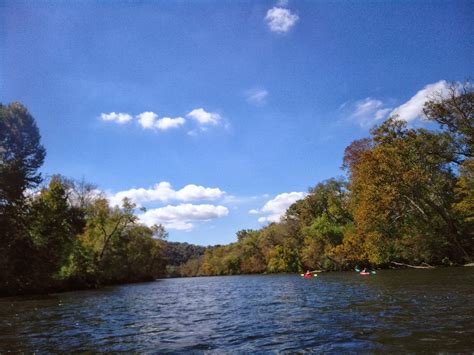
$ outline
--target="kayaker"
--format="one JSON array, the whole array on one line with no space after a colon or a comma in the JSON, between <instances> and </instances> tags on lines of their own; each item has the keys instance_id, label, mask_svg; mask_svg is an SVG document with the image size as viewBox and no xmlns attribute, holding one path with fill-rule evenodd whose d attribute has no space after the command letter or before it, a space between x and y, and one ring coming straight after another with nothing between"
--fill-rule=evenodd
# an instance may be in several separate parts
<instances>
[{"instance_id":1,"label":"kayaker","mask_svg":"<svg viewBox=\"0 0 474 355\"><path fill-rule=\"evenodd\" d=\"M304 276L307 280L308 279L311 278L311 274L309 270L308 269Z\"/></svg>"}]
</instances>

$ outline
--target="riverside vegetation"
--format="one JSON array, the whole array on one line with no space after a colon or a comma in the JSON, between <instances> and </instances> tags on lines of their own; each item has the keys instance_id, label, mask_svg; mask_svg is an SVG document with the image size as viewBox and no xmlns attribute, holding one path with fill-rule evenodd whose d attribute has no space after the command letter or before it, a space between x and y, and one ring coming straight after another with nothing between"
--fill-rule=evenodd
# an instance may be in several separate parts
<instances>
[{"instance_id":1,"label":"riverside vegetation","mask_svg":"<svg viewBox=\"0 0 474 355\"><path fill-rule=\"evenodd\" d=\"M474 251L474 93L470 82L461 86L453 83L447 95L434 97L425 104L424 113L434 129L410 128L404 121L391 117L371 130L370 137L352 142L345 150L342 166L347 176L327 180L310 189L306 197L290 206L279 223L272 223L258 230L242 230L237 233L237 242L225 246L203 247L165 241L167 233L163 225L148 227L140 224L134 212L137 207L126 198L121 206L111 207L106 198L90 184L76 181L57 175L45 181L38 172L45 156L37 126L25 107L18 103L0 106L0 295L9 295L95 287L102 285L150 280L164 275L181 276L224 275L255 273L301 272L306 269L342 270L362 264L374 267L387 267L393 262L413 264L452 265L471 262Z\"/></svg>"}]
</instances>

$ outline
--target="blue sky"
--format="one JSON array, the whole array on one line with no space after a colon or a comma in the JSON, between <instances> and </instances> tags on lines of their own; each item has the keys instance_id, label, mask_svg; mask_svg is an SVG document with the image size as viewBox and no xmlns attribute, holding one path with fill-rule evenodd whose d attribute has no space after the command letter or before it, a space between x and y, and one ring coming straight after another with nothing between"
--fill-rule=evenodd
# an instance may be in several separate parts
<instances>
[{"instance_id":1,"label":"blue sky","mask_svg":"<svg viewBox=\"0 0 474 355\"><path fill-rule=\"evenodd\" d=\"M114 202L126 195L148 211L140 216L144 223L163 223L170 233L169 239L207 245L233 242L238 229L259 227L277 219L289 204L304 195L308 188L325 179L343 174L340 168L344 148L353 140L366 136L371 125L394 113L416 125L423 125L419 114L427 96L433 91L444 92L448 81L461 81L473 74L474 52L473 5L472 1L223 1L0 1L0 103L19 101L26 105L37 121L47 153L42 172L46 175L55 173L92 182Z\"/></svg>"}]
</instances>

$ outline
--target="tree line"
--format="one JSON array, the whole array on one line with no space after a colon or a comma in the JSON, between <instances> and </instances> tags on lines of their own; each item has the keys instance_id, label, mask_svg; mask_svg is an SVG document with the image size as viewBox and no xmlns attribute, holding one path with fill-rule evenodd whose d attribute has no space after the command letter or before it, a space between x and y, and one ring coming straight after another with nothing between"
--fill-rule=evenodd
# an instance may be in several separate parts
<instances>
[{"instance_id":1,"label":"tree line","mask_svg":"<svg viewBox=\"0 0 474 355\"><path fill-rule=\"evenodd\" d=\"M45 181L38 172L46 153L40 142L40 135L34 120L25 107L18 103L0 106L0 295L35 293L94 287L110 284L151 280L166 273L166 230L161 226L148 227L139 223L134 212L136 206L126 199L121 206L112 207L106 198L92 185L83 181L76 181L57 175Z\"/></svg>"},{"instance_id":2,"label":"tree line","mask_svg":"<svg viewBox=\"0 0 474 355\"><path fill-rule=\"evenodd\" d=\"M474 251L474 97L471 83L452 84L447 95L435 95L424 105L424 116L436 129L410 128L405 121L392 117L371 129L369 137L352 142L345 150L342 166L347 178L332 178L309 189L307 196L290 206L279 223L272 223L258 230L242 230L237 233L237 243L207 249L202 257L191 259L180 267L181 275L188 276L254 273L301 272L305 270L345 270L360 265L376 267L388 267L393 262L413 264L453 265L471 262Z\"/></svg>"},{"instance_id":3,"label":"tree line","mask_svg":"<svg viewBox=\"0 0 474 355\"><path fill-rule=\"evenodd\" d=\"M291 205L278 223L272 223L258 230L242 230L237 232L237 241L228 245L207 248L188 244L166 242L167 232L163 226L148 227L140 223L135 213L136 206L125 198L121 206L111 207L106 197L91 184L57 175L45 180L38 171L43 163L46 152L40 141L40 134L33 117L20 102L0 106L0 295L9 295L97 287L110 284L151 280L161 276L191 276L259 273L300 272L307 269L344 270L361 264L374 267L387 267L392 262L454 265L472 261L474 249L474 94L470 82L462 86L453 83L448 95L434 97L425 104L424 114L437 129L412 128L394 116L370 130L370 137L352 142L345 150L342 165L347 177L330 179L310 188L306 197Z\"/></svg>"}]
</instances>

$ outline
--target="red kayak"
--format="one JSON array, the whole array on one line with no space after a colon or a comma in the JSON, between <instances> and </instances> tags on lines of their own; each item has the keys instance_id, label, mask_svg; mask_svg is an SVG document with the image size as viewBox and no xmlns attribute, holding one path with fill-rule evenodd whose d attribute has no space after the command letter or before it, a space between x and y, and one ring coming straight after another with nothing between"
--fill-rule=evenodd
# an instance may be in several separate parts
<instances>
[{"instance_id":1,"label":"red kayak","mask_svg":"<svg viewBox=\"0 0 474 355\"><path fill-rule=\"evenodd\" d=\"M358 274L365 276L370 275L370 272L361 272Z\"/></svg>"}]
</instances>

